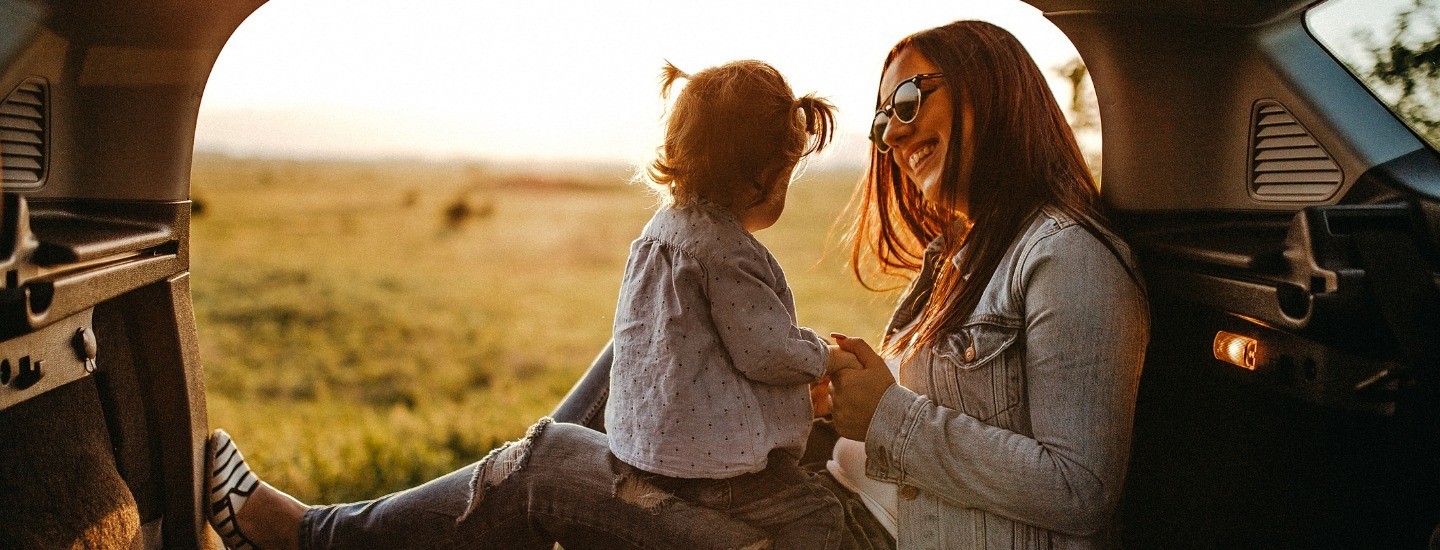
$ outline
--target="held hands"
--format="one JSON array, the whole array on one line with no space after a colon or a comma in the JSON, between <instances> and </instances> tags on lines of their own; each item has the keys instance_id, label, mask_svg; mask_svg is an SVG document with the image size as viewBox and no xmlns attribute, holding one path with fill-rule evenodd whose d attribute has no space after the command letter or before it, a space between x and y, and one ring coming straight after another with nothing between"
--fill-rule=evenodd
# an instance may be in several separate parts
<instances>
[{"instance_id":1,"label":"held hands","mask_svg":"<svg viewBox=\"0 0 1440 550\"><path fill-rule=\"evenodd\" d=\"M833 344L828 345L829 355L825 374L818 380L810 384L810 390L812 409L815 418L828 418L832 416L833 412L831 392L831 378L830 373L841 369L862 367L855 355L847 351L842 350L839 346Z\"/></svg>"},{"instance_id":2,"label":"held hands","mask_svg":"<svg viewBox=\"0 0 1440 550\"><path fill-rule=\"evenodd\" d=\"M856 355L838 345L828 344L829 354L826 370L826 377L830 376L830 374L843 369L854 368L858 369L864 367ZM832 333L832 337L837 336L844 337L836 333Z\"/></svg>"},{"instance_id":3,"label":"held hands","mask_svg":"<svg viewBox=\"0 0 1440 550\"><path fill-rule=\"evenodd\" d=\"M850 338L840 333L831 333L838 345L832 346L827 376L830 380L830 399L835 429L842 437L864 442L872 418L882 396L895 381L884 361L862 338Z\"/></svg>"}]
</instances>

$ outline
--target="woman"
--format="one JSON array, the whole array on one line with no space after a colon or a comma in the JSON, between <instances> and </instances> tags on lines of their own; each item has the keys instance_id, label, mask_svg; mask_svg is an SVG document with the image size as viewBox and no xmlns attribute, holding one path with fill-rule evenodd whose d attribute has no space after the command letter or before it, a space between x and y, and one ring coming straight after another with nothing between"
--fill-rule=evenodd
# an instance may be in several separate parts
<instances>
[{"instance_id":1,"label":"woman","mask_svg":"<svg viewBox=\"0 0 1440 550\"><path fill-rule=\"evenodd\" d=\"M856 353L865 367L832 373L835 426L841 437L864 442L863 454L846 450L857 444L841 440L829 469L847 487L865 493L876 516L893 514L900 547L1088 548L1108 545L1127 464L1134 405L1149 323L1142 288L1126 246L1110 233L1099 210L1098 194L1072 135L1038 68L1011 34L985 22L964 21L916 34L900 42L887 57L872 139L876 143L866 183L857 196L861 211L852 233L857 277L865 260L874 260L880 271L917 273L888 326L882 350L898 364L898 384L883 359L861 341L840 338L840 348Z\"/></svg>"},{"instance_id":2,"label":"woman","mask_svg":"<svg viewBox=\"0 0 1440 550\"><path fill-rule=\"evenodd\" d=\"M834 426L841 436L822 478L845 505L848 547L1091 548L1109 544L1128 457L1135 396L1149 325L1143 291L1127 249L1109 230L1100 209L1097 190L1042 74L1012 34L987 23L964 20L902 39L886 60L874 122L872 163L856 201L860 213L852 233L857 277L866 259L882 272L915 276L887 329L880 355L861 339L835 335L840 347L859 358L856 363L831 367ZM500 448L477 464L422 486L366 503L310 508L253 478L221 433L216 448L215 516L221 532L241 534L265 548L324 547L547 547L556 540L566 547L763 547L764 534L623 476L601 434L574 425L540 422L523 441Z\"/></svg>"}]
</instances>

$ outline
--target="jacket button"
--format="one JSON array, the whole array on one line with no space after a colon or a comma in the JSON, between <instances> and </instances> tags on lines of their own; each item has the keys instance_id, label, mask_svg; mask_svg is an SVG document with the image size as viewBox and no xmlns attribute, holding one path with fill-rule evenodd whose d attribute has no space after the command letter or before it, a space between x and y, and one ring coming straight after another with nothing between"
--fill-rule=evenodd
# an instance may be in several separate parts
<instances>
[{"instance_id":1,"label":"jacket button","mask_svg":"<svg viewBox=\"0 0 1440 550\"><path fill-rule=\"evenodd\" d=\"M976 353L974 346L973 345L966 348L964 352L964 360L967 362L973 361L975 359Z\"/></svg>"},{"instance_id":2,"label":"jacket button","mask_svg":"<svg viewBox=\"0 0 1440 550\"><path fill-rule=\"evenodd\" d=\"M908 485L903 485L899 491L899 496L905 500L914 500L918 495L918 490L916 487Z\"/></svg>"}]
</instances>

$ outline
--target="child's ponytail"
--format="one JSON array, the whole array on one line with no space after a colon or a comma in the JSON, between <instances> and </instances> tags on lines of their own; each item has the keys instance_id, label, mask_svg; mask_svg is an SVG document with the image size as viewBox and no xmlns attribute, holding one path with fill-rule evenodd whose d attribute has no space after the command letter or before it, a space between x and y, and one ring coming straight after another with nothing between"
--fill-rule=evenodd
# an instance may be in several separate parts
<instances>
[{"instance_id":1,"label":"child's ponytail","mask_svg":"<svg viewBox=\"0 0 1440 550\"><path fill-rule=\"evenodd\" d=\"M670 90L676 81L683 78L690 79L690 75L679 69L666 59L663 67L662 67L659 79L661 87L660 94L662 98L668 98Z\"/></svg>"},{"instance_id":2,"label":"child's ponytail","mask_svg":"<svg viewBox=\"0 0 1440 550\"><path fill-rule=\"evenodd\" d=\"M658 75L662 99L668 100L675 90L675 100L668 110L664 142L642 176L673 206L681 207L700 199L744 209L768 200L775 184L789 184L782 176L791 175L799 160L830 145L835 133L835 106L812 94L797 99L783 77L774 67L759 61L742 60L688 74L666 60ZM676 91L676 82L683 78L688 82Z\"/></svg>"},{"instance_id":3,"label":"child's ponytail","mask_svg":"<svg viewBox=\"0 0 1440 550\"><path fill-rule=\"evenodd\" d=\"M836 109L828 100L817 97L813 94L807 94L796 100L796 104L804 116L805 132L814 137L809 147L804 151L803 155L819 152L825 148L832 140L834 136L835 116Z\"/></svg>"}]
</instances>

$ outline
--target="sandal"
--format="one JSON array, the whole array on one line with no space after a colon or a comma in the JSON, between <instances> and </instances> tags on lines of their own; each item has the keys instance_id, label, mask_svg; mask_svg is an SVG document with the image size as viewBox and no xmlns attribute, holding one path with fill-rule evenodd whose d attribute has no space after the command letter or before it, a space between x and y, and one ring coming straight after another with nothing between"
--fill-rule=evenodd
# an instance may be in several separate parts
<instances>
[{"instance_id":1,"label":"sandal","mask_svg":"<svg viewBox=\"0 0 1440 550\"><path fill-rule=\"evenodd\" d=\"M259 548L239 530L236 515L260 483L225 430L216 430L209 439L210 488L208 517L211 525L221 537L226 547L231 550L253 550Z\"/></svg>"}]
</instances>

